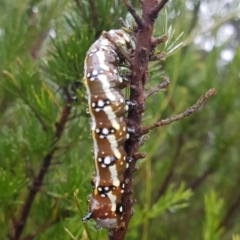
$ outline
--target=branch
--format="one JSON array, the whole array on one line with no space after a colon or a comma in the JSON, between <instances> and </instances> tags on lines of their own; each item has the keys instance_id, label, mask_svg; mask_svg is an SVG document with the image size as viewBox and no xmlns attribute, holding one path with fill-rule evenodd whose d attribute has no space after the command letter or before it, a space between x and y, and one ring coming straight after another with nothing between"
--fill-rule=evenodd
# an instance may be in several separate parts
<instances>
[{"instance_id":1,"label":"branch","mask_svg":"<svg viewBox=\"0 0 240 240\"><path fill-rule=\"evenodd\" d=\"M10 240L19 240L22 232L26 224L27 219L29 215L34 199L36 195L40 190L41 186L43 185L43 181L45 176L47 173L49 168L55 152L58 148L56 146L52 148L52 149L44 158L37 175L34 179L30 187L29 186L29 191L25 201L22 207L21 212L19 218L15 220L13 224L13 228L12 232L9 236ZM61 136L63 132L65 126L68 120L68 115L69 117L71 106L70 108L71 97L70 99L70 94L66 91L67 98L66 99L66 103L61 115L60 121L56 124L56 128L55 137L56 139L54 143L55 144L56 142Z\"/></svg>"},{"instance_id":2,"label":"branch","mask_svg":"<svg viewBox=\"0 0 240 240\"><path fill-rule=\"evenodd\" d=\"M213 167L209 167L204 173L203 171L203 174L196 179L195 179L187 188L193 189L191 190L193 191L197 190L195 189L198 188L209 175L210 174L214 171L214 168Z\"/></svg>"},{"instance_id":3,"label":"branch","mask_svg":"<svg viewBox=\"0 0 240 240\"><path fill-rule=\"evenodd\" d=\"M75 0L75 2L77 6L77 8L78 8L81 13L83 8L80 1L79 0Z\"/></svg>"},{"instance_id":4,"label":"branch","mask_svg":"<svg viewBox=\"0 0 240 240\"><path fill-rule=\"evenodd\" d=\"M161 0L161 2L154 8L150 14L151 17L155 20L157 18L158 14L162 9L168 1L169 0Z\"/></svg>"},{"instance_id":5,"label":"branch","mask_svg":"<svg viewBox=\"0 0 240 240\"><path fill-rule=\"evenodd\" d=\"M98 21L97 23L98 18L96 8L96 1L94 0L89 0L90 7L89 10L90 11L93 24L94 29L97 31L98 27L97 29L98 25Z\"/></svg>"},{"instance_id":6,"label":"branch","mask_svg":"<svg viewBox=\"0 0 240 240\"><path fill-rule=\"evenodd\" d=\"M20 236L26 223L29 213L35 197L41 186L42 186L44 177L47 172L49 166L56 148L53 148L45 157L40 167L39 172L29 188L29 192L24 203L23 207L22 207L20 216L16 221L14 224L13 228L13 235L9 237L12 240L16 240L20 239Z\"/></svg>"},{"instance_id":7,"label":"branch","mask_svg":"<svg viewBox=\"0 0 240 240\"><path fill-rule=\"evenodd\" d=\"M160 37L154 38L156 37L152 37L151 42L152 48L154 49L155 48L160 44L167 41L168 39L168 35L166 34Z\"/></svg>"},{"instance_id":8,"label":"branch","mask_svg":"<svg viewBox=\"0 0 240 240\"><path fill-rule=\"evenodd\" d=\"M58 123L56 123L56 127L55 138L58 139L59 139L62 133L66 123L68 120L70 114L71 106L71 97L68 91L65 89L64 91L66 99L65 105L62 112L61 117Z\"/></svg>"},{"instance_id":9,"label":"branch","mask_svg":"<svg viewBox=\"0 0 240 240\"><path fill-rule=\"evenodd\" d=\"M41 226L35 231L31 233L20 240L30 240L34 239L37 235L43 232L55 223L56 222L50 221L48 221Z\"/></svg>"},{"instance_id":10,"label":"branch","mask_svg":"<svg viewBox=\"0 0 240 240\"><path fill-rule=\"evenodd\" d=\"M139 28L142 28L143 23L141 18L140 18L136 12L135 8L133 7L129 1L130 0L123 0L124 4L125 4L127 9L131 14L138 25Z\"/></svg>"},{"instance_id":11,"label":"branch","mask_svg":"<svg viewBox=\"0 0 240 240\"><path fill-rule=\"evenodd\" d=\"M235 212L238 212L236 211L238 207L239 209L240 203L240 194L236 199L234 203L231 205L222 221L221 222L218 227L217 230L220 230L221 228L225 228L229 222L230 219Z\"/></svg>"},{"instance_id":12,"label":"branch","mask_svg":"<svg viewBox=\"0 0 240 240\"><path fill-rule=\"evenodd\" d=\"M164 119L151 125L142 129L142 135L146 134L147 133L151 130L157 127L158 127L171 124L172 122L177 121L188 116L189 116L202 106L209 98L216 94L216 90L213 88L209 90L205 93L205 94L201 96L195 104L187 109L183 112L170 118Z\"/></svg>"},{"instance_id":13,"label":"branch","mask_svg":"<svg viewBox=\"0 0 240 240\"><path fill-rule=\"evenodd\" d=\"M163 82L159 84L153 88L151 89L147 92L145 92L144 97L145 100L150 96L156 93L161 89L165 88L170 82L168 78L164 77Z\"/></svg>"}]
</instances>

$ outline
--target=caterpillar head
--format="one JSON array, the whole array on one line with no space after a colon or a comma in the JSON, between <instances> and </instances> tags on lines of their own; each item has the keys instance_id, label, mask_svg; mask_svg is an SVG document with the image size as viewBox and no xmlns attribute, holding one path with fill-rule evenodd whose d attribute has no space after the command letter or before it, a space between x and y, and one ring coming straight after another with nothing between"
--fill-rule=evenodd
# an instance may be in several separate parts
<instances>
[{"instance_id":1,"label":"caterpillar head","mask_svg":"<svg viewBox=\"0 0 240 240\"><path fill-rule=\"evenodd\" d=\"M92 217L99 227L102 227L108 229L112 229L121 228L123 224L122 221L122 205L120 204L114 206L112 205L108 198L104 198L99 199L98 197L92 197L89 204L89 210L87 215L82 219L84 222L89 220Z\"/></svg>"}]
</instances>

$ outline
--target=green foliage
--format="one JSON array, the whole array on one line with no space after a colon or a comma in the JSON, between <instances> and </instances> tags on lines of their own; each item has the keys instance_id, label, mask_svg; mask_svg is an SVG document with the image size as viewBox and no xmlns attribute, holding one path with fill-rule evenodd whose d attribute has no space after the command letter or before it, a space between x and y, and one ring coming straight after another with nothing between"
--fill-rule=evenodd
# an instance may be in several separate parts
<instances>
[{"instance_id":1,"label":"green foliage","mask_svg":"<svg viewBox=\"0 0 240 240\"><path fill-rule=\"evenodd\" d=\"M142 211L137 207L135 208L135 212L133 220L131 221L130 228L136 227L137 226L143 223L146 218L151 219L153 219L161 215L165 212L168 211L172 213L176 212L179 209L186 208L188 205L188 201L192 194L191 190L185 190L185 188L184 184L181 184L177 190L174 190L173 186L170 186L163 197L158 199L156 203L155 202L147 212L143 211Z\"/></svg>"},{"instance_id":2,"label":"green foliage","mask_svg":"<svg viewBox=\"0 0 240 240\"><path fill-rule=\"evenodd\" d=\"M104 0L91 1L41 0L10 1L0 0L0 154L0 239L6 239L21 211L30 187L47 155L54 149L54 154L40 190L35 198L21 238L37 233L34 239L40 240L83 239L107 239L107 230L96 231L93 221L83 224L81 220L87 208L86 198L91 191L90 179L93 167L91 154L92 142L89 135L88 118L86 111L85 90L82 85L83 67L86 52L94 40L105 30L120 28L118 18L130 19L121 0L112 1ZM193 10L187 10L184 1L173 1L167 4L167 12L161 11L155 27L154 36L160 36L169 33L168 42L159 45L158 50L166 52L166 57L163 61L150 63L148 89L160 83L162 76L169 76L170 84L166 89L149 98L146 103L143 125L148 125L161 119L172 116L186 109L211 87L215 87L218 93L202 108L189 118L155 130L149 134L148 139L141 150L147 153L147 158L138 161L139 170L134 176L133 196L137 201L126 239L166 239L170 240L183 239L239 239L239 216L236 212L239 208L239 170L240 140L239 121L240 117L239 76L240 48L236 46L234 59L219 68L220 54L228 43L213 47L212 51L207 52L198 48L193 42L195 35L203 36L200 30L197 9L198 3L193 0ZM214 37L221 21L215 16L215 28L208 33ZM72 106L62 130L63 117L68 106ZM234 205L236 211L226 217ZM137 12L141 13L137 1L131 1L138 7ZM229 10L229 19L233 14L234 9ZM95 2L95 9L90 3Z\"/></svg>"},{"instance_id":3,"label":"green foliage","mask_svg":"<svg viewBox=\"0 0 240 240\"><path fill-rule=\"evenodd\" d=\"M219 239L221 235L220 231L218 229L219 223L220 225L221 214L223 207L223 205L224 203L222 199L217 199L217 197L216 193L212 191L209 194L205 194L204 198L205 208L205 217L203 233L203 239L206 240L210 240Z\"/></svg>"},{"instance_id":4,"label":"green foliage","mask_svg":"<svg viewBox=\"0 0 240 240\"><path fill-rule=\"evenodd\" d=\"M240 240L240 235L233 235L232 238L232 240Z\"/></svg>"}]
</instances>

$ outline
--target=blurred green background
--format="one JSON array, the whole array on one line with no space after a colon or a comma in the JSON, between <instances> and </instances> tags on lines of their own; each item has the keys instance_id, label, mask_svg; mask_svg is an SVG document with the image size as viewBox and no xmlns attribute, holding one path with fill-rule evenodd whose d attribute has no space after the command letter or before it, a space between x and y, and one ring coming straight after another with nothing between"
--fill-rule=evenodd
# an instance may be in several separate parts
<instances>
[{"instance_id":1,"label":"blurred green background","mask_svg":"<svg viewBox=\"0 0 240 240\"><path fill-rule=\"evenodd\" d=\"M121 28L117 19L121 17L131 22L131 18L120 0L111 1L105 0L89 1L77 0L73 1L61 0L0 0L0 196L0 239L6 239L13 234L14 222L17 221L28 192L46 156L53 151L50 165L41 187L35 197L20 239L52 240L79 239L107 239L107 230L96 231L94 223L89 221L85 231L80 215L85 213L87 208L86 198L91 191L90 181L93 169L91 148L92 144L88 125L89 117L86 111L85 89L82 85L83 65L85 54L91 44L98 38L102 31ZM164 61L151 63L149 67L150 77L146 87L149 89L162 81L163 76L170 77L170 84L166 89L149 98L146 103L146 111L143 117L143 125L148 125L156 121L178 114L196 102L199 97L212 87L216 88L218 94L212 98L199 110L188 118L160 128L150 133L141 151L147 153L147 157L137 163L139 168L134 177L133 197L138 201L134 207L135 213L131 220L126 239L166 239L170 240L195 239L213 240L218 239L240 239L240 158L240 100L239 96L240 84L240 72L239 68L240 56L240 8L239 1L219 1L189 0L187 1L170 1L160 14L155 26L154 36L159 36L170 32L171 38L168 43L160 45L158 49L169 53ZM69 105L71 110L63 129L59 129L64 111ZM140 9L137 1L132 1L140 13ZM171 53L175 46L177 50Z\"/></svg>"}]
</instances>

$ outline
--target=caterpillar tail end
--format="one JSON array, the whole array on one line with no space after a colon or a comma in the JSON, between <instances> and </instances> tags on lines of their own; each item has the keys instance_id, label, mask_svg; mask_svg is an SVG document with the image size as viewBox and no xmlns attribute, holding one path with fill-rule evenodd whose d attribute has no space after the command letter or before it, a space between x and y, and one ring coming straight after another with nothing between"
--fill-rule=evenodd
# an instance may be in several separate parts
<instances>
[{"instance_id":1,"label":"caterpillar tail end","mask_svg":"<svg viewBox=\"0 0 240 240\"><path fill-rule=\"evenodd\" d=\"M86 216L83 218L82 219L83 222L87 222L88 220L92 218L92 212L88 212Z\"/></svg>"}]
</instances>

